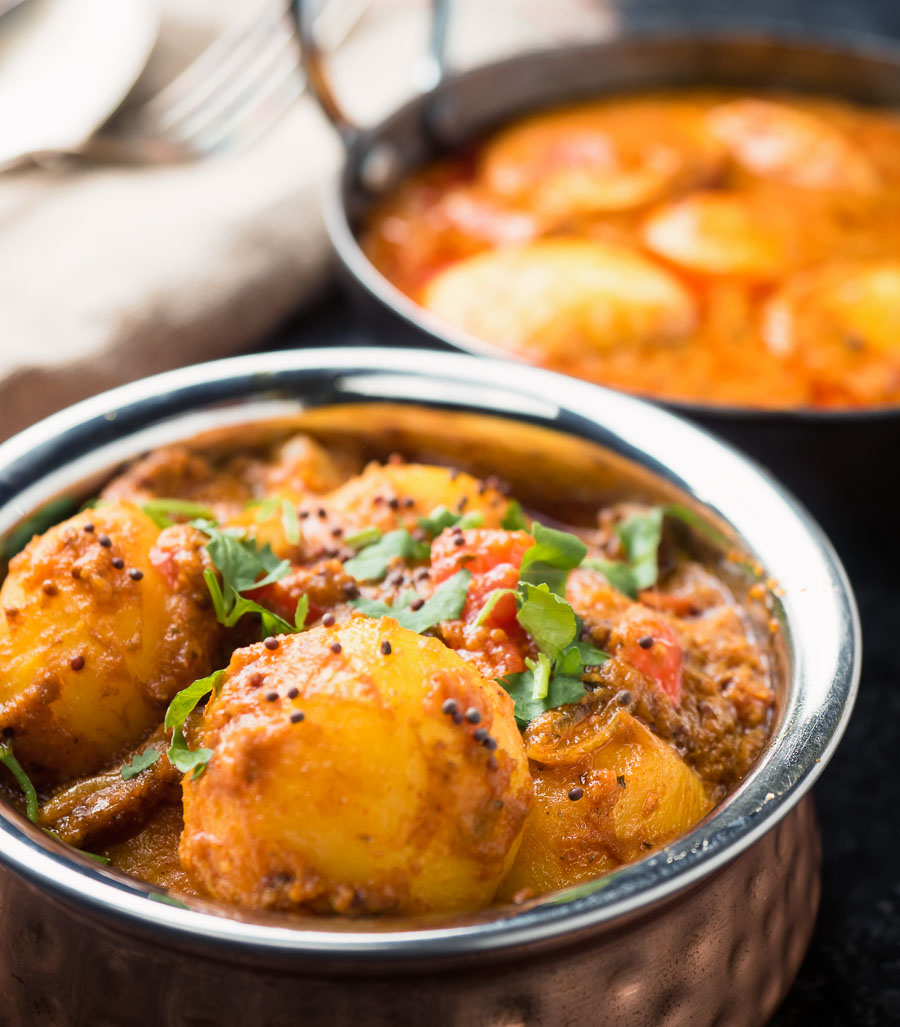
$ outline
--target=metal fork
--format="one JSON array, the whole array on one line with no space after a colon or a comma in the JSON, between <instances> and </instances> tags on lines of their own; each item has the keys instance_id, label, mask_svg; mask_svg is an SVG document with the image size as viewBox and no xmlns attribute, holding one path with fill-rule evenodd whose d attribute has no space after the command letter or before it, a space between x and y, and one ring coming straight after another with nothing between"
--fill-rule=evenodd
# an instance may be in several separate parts
<instances>
[{"instance_id":1,"label":"metal fork","mask_svg":"<svg viewBox=\"0 0 900 1027\"><path fill-rule=\"evenodd\" d=\"M254 10L222 32L198 58L158 94L134 112L122 112L101 133L91 139L82 153L92 159L124 162L157 163L180 161L208 155L239 145L248 146L282 116L304 90L305 81L299 67L299 49L293 20L288 13L288 5L279 1ZM351 32L369 5L369 0L330 0L316 19L316 29L323 46L335 50Z\"/></svg>"}]
</instances>

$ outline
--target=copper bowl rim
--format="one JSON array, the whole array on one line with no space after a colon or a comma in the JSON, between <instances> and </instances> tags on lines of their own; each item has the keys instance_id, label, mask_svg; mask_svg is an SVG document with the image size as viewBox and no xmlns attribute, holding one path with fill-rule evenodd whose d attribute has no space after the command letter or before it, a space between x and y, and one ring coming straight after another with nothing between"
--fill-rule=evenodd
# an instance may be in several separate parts
<instances>
[{"instance_id":1,"label":"copper bowl rim","mask_svg":"<svg viewBox=\"0 0 900 1027\"><path fill-rule=\"evenodd\" d=\"M833 548L805 509L761 468L716 438L645 401L545 371L522 367L510 381L510 363L431 351L342 348L299 350L228 359L162 374L101 394L50 417L0 445L0 536L44 502L99 470L158 445L225 424L258 421L288 410L378 402L479 413L539 425L599 444L679 488L733 530L785 591L780 602L790 661L790 683L779 724L759 760L736 791L692 831L647 858L590 884L554 894L525 909L506 907L476 919L461 917L444 926L360 931L345 922L307 929L215 915L202 907L182 908L155 889L64 851L13 809L0 804L0 861L29 882L93 915L105 915L124 927L154 929L162 940L314 960L343 958L392 963L467 956L562 940L577 931L598 930L650 909L703 879L744 851L796 806L826 765L847 725L858 686L861 652L859 619L850 585Z\"/></svg>"},{"instance_id":2,"label":"copper bowl rim","mask_svg":"<svg viewBox=\"0 0 900 1027\"><path fill-rule=\"evenodd\" d=\"M408 297L375 267L363 251L348 215L348 195L359 190L360 171L367 156L372 153L392 127L414 115L423 126L429 124L429 111L442 103L460 83L490 76L502 77L522 66L548 64L566 59L583 60L590 57L601 63L605 54L630 46L662 46L687 43L712 48L735 45L786 46L829 55L833 58L848 57L889 65L898 75L897 101L900 106L900 42L875 35L825 32L803 33L780 25L768 29L715 26L692 30L647 27L616 38L528 52L448 75L432 89L402 104L376 125L361 130L345 139L347 147L343 168L325 191L323 199L324 222L336 254L351 280L411 329L435 343L463 352L516 364L527 363L516 354L448 324ZM900 403L859 408L767 407L703 403L697 400L666 398L644 393L613 389L661 405L676 413L708 420L795 424L878 422L900 419ZM717 84L714 77L700 75L696 84ZM661 72L656 88L667 85L665 74ZM630 89L653 88L648 84ZM510 111L509 118L523 112ZM565 103L564 96L552 103Z\"/></svg>"}]
</instances>

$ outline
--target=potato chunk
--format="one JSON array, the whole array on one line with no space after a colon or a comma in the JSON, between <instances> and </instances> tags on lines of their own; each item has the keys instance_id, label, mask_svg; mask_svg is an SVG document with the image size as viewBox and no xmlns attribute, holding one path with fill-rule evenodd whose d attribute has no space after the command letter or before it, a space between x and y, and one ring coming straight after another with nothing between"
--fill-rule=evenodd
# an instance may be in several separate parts
<instances>
[{"instance_id":1,"label":"potato chunk","mask_svg":"<svg viewBox=\"0 0 900 1027\"><path fill-rule=\"evenodd\" d=\"M211 612L203 578L202 537L189 527L170 528L163 534L137 506L120 502L80 513L36 538L12 560L0 596L0 729L13 743L16 755L38 784L51 784L92 774L142 739L158 722L170 697L196 677L208 673L219 629Z\"/></svg>"},{"instance_id":2,"label":"potato chunk","mask_svg":"<svg viewBox=\"0 0 900 1027\"><path fill-rule=\"evenodd\" d=\"M459 262L432 277L421 298L423 305L445 321L479 338L508 348L538 362L551 358L576 364L587 352L604 353L620 348L681 344L696 326L695 300L673 275L630 248L562 237L484 253Z\"/></svg>"},{"instance_id":3,"label":"potato chunk","mask_svg":"<svg viewBox=\"0 0 900 1027\"><path fill-rule=\"evenodd\" d=\"M185 826L180 848L181 860L197 887L211 896L252 908L297 909L350 914L476 909L490 902L513 858L531 800L532 785L521 737L514 722L511 700L495 682L483 678L439 641L406 630L391 620L357 617L342 626L316 628L280 639L275 651L260 643L235 652L220 691L207 710L199 731L200 743L214 751L203 775L183 781Z\"/></svg>"},{"instance_id":4,"label":"potato chunk","mask_svg":"<svg viewBox=\"0 0 900 1027\"><path fill-rule=\"evenodd\" d=\"M501 891L501 898L510 899L519 893L537 894L563 888L595 877L641 857L691 828L712 807L701 780L681 759L676 751L623 709L612 707L592 715L586 706L568 706L549 711L530 724L524 739L534 773L536 804L528 818L519 852Z\"/></svg>"},{"instance_id":5,"label":"potato chunk","mask_svg":"<svg viewBox=\"0 0 900 1027\"><path fill-rule=\"evenodd\" d=\"M366 528L375 527L385 533L401 527L414 531L420 518L443 506L455 513L481 513L485 527L498 527L510 501L497 490L471 475L448 467L415 463L382 463L372 462L363 471L326 495L301 504L302 534L307 548L312 554L335 546L336 537L347 537Z\"/></svg>"}]
</instances>

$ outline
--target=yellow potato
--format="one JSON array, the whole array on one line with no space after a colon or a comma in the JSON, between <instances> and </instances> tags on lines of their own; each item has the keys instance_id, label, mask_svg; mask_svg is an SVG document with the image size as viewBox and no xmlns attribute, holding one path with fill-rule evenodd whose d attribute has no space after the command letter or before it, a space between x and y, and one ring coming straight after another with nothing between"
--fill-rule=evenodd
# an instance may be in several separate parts
<instances>
[{"instance_id":1,"label":"yellow potato","mask_svg":"<svg viewBox=\"0 0 900 1027\"><path fill-rule=\"evenodd\" d=\"M691 295L672 274L631 249L572 238L555 238L481 254L461 261L433 277L423 292L422 304L445 321L478 338L509 348L539 362L551 358L576 364L586 351L605 352L622 347L667 346L684 342L696 325L696 308Z\"/></svg>"},{"instance_id":2,"label":"yellow potato","mask_svg":"<svg viewBox=\"0 0 900 1027\"><path fill-rule=\"evenodd\" d=\"M764 310L763 333L766 343L776 355L786 356L799 351L820 349L836 344L850 353L859 353L871 350L887 354L900 352L900 261L884 260L853 264L829 265L795 277L772 299Z\"/></svg>"},{"instance_id":3,"label":"yellow potato","mask_svg":"<svg viewBox=\"0 0 900 1027\"><path fill-rule=\"evenodd\" d=\"M328 548L335 545L334 529L339 529L341 537L347 537L368 527L375 527L385 533L398 528L415 529L419 518L430 514L438 507L443 506L455 513L482 513L484 527L498 528L510 501L496 489L468 474L445 467L413 463L376 463L372 462L364 471L325 496L301 504L302 531L309 548Z\"/></svg>"},{"instance_id":4,"label":"yellow potato","mask_svg":"<svg viewBox=\"0 0 900 1027\"><path fill-rule=\"evenodd\" d=\"M697 193L691 196L664 206L649 217L643 227L644 242L652 252L691 271L712 275L743 276L762 279L778 276L785 261L777 239L761 222L758 211L740 197L714 193Z\"/></svg>"},{"instance_id":5,"label":"yellow potato","mask_svg":"<svg viewBox=\"0 0 900 1027\"><path fill-rule=\"evenodd\" d=\"M592 714L583 706L551 710L531 723L524 738L534 774L536 804L528 818L517 856L499 896L507 901L521 892L537 894L562 888L593 878L639 858L685 832L707 813L711 805L700 778L683 762L676 751L623 709L615 708Z\"/></svg>"},{"instance_id":6,"label":"yellow potato","mask_svg":"<svg viewBox=\"0 0 900 1027\"><path fill-rule=\"evenodd\" d=\"M11 561L9 574L0 590L0 732L11 738L16 756L38 783L49 784L91 774L141 740L158 722L173 693L210 670L211 654L219 636L202 577L201 535L188 527L172 527L162 535L149 517L133 504L119 503L80 513L36 538Z\"/></svg>"},{"instance_id":7,"label":"yellow potato","mask_svg":"<svg viewBox=\"0 0 900 1027\"><path fill-rule=\"evenodd\" d=\"M489 903L514 856L532 794L531 777L509 697L495 682L485 679L439 641L405 630L393 620L358 617L343 625L281 637L276 651L259 644L235 652L220 692L207 709L199 731L199 743L214 750L207 769L199 778L187 777L183 784L185 823L179 854L194 883L206 894L250 908L306 909L351 914L475 909ZM479 724L441 710L447 699L454 699L460 713L475 708ZM497 744L479 742L482 729Z\"/></svg>"},{"instance_id":8,"label":"yellow potato","mask_svg":"<svg viewBox=\"0 0 900 1027\"><path fill-rule=\"evenodd\" d=\"M502 131L485 146L480 167L481 178L495 195L518 203L546 219L631 209L661 199L673 192L712 180L724 160L724 150L709 132L698 105L640 98L618 101L615 108L604 101L530 117Z\"/></svg>"},{"instance_id":9,"label":"yellow potato","mask_svg":"<svg viewBox=\"0 0 900 1027\"><path fill-rule=\"evenodd\" d=\"M815 114L781 103L755 99L739 99L714 107L708 114L709 129L730 151L735 160L749 172L787 185L810 189L868 192L878 186L877 174L864 153L837 128Z\"/></svg>"}]
</instances>

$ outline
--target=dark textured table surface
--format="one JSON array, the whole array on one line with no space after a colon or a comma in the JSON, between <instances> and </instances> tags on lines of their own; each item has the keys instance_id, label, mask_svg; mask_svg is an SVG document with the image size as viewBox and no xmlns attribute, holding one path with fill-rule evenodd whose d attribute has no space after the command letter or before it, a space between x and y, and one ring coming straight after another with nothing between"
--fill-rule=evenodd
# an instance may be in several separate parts
<instances>
[{"instance_id":1,"label":"dark textured table surface","mask_svg":"<svg viewBox=\"0 0 900 1027\"><path fill-rule=\"evenodd\" d=\"M776 1027L803 1027L833 1025L848 1027L900 1024L900 615L900 607L892 568L900 566L900 534L895 516L885 518L883 539L872 539L869 533L846 532L835 541L857 594L864 635L863 675L859 697L845 738L817 785L815 795L823 835L824 873L820 912L810 949L793 988L772 1023ZM332 297L279 333L276 347L363 344L370 341L343 301Z\"/></svg>"}]
</instances>

